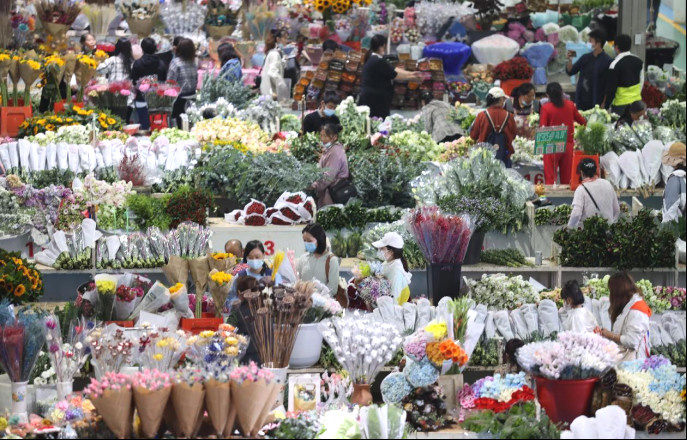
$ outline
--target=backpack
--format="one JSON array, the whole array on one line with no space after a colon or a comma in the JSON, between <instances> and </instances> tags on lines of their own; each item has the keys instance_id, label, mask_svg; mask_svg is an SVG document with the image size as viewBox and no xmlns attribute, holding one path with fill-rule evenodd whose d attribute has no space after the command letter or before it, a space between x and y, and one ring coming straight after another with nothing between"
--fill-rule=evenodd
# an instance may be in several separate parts
<instances>
[{"instance_id":1,"label":"backpack","mask_svg":"<svg viewBox=\"0 0 687 440\"><path fill-rule=\"evenodd\" d=\"M510 117L510 113L508 111L501 128L497 130L487 109L485 111L486 116L490 124L492 131L486 139L487 143L498 146L498 149L494 158L503 161L508 169L512 166L512 162L509 157L509 152L506 146L506 137L503 131Z\"/></svg>"}]
</instances>

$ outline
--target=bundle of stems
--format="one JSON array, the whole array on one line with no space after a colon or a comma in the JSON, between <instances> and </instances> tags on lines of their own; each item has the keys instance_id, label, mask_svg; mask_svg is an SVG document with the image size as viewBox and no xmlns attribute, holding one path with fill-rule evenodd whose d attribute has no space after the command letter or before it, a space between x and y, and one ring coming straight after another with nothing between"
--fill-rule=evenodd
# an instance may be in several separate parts
<instances>
[{"instance_id":1,"label":"bundle of stems","mask_svg":"<svg viewBox=\"0 0 687 440\"><path fill-rule=\"evenodd\" d=\"M248 307L239 307L241 317L248 327L252 340L255 344L261 361L264 367L275 368L284 368L288 366L299 327L312 304L311 293L294 289L290 287L276 286L278 287L266 287L261 290L255 289L242 292L241 297Z\"/></svg>"}]
</instances>

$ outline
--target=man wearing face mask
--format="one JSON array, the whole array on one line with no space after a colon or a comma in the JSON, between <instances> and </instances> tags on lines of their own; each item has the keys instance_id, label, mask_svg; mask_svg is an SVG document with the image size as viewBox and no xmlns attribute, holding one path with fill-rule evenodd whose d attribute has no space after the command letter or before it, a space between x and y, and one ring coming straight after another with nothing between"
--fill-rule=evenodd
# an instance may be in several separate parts
<instances>
[{"instance_id":1,"label":"man wearing face mask","mask_svg":"<svg viewBox=\"0 0 687 440\"><path fill-rule=\"evenodd\" d=\"M333 91L328 91L324 93L319 109L309 114L303 119L301 133L303 135L310 133L319 133L323 126L328 123L340 124L339 118L335 114L336 109L340 102L340 99L337 93Z\"/></svg>"},{"instance_id":2,"label":"man wearing face mask","mask_svg":"<svg viewBox=\"0 0 687 440\"><path fill-rule=\"evenodd\" d=\"M397 232L389 232L384 235L381 240L374 242L373 246L378 249L377 257L383 261L382 268L382 275L389 281L391 288L391 294L398 304L402 305L408 301L410 297L410 290L409 288L412 276L408 269L408 266L403 254L404 240Z\"/></svg>"},{"instance_id":3,"label":"man wearing face mask","mask_svg":"<svg viewBox=\"0 0 687 440\"><path fill-rule=\"evenodd\" d=\"M589 33L589 41L592 47L592 52L582 55L573 65L572 61L576 54L570 50L568 53L568 62L566 68L566 73L571 76L579 73L577 80L576 94L575 101L580 111L588 110L603 104L606 92L606 84L608 69L612 61L609 55L605 53L604 48L606 41L606 36L604 31L599 28Z\"/></svg>"}]
</instances>

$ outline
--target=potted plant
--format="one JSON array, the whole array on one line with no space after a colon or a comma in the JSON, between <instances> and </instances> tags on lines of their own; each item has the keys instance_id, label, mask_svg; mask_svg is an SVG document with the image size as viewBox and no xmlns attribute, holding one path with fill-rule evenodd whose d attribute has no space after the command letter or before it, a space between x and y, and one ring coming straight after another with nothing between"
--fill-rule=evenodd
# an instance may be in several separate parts
<instances>
[{"instance_id":1,"label":"potted plant","mask_svg":"<svg viewBox=\"0 0 687 440\"><path fill-rule=\"evenodd\" d=\"M493 72L494 78L501 81L501 87L507 95L511 95L512 91L523 83L531 82L534 70L530 65L524 57L516 56L510 60L502 62L495 67Z\"/></svg>"},{"instance_id":2,"label":"potted plant","mask_svg":"<svg viewBox=\"0 0 687 440\"><path fill-rule=\"evenodd\" d=\"M565 422L570 423L581 415L589 415L594 389L601 376L616 365L620 355L617 344L593 333L562 332L556 341L537 342L528 344L519 349L517 353L517 360L521 367L533 375L536 383L537 398L543 408L554 423Z\"/></svg>"},{"instance_id":3,"label":"potted plant","mask_svg":"<svg viewBox=\"0 0 687 440\"><path fill-rule=\"evenodd\" d=\"M318 327L320 322L342 313L342 309L338 302L332 297L318 293L313 293L311 297L312 305L306 313L302 323L299 327L294 346L289 363L291 368L307 368L311 367L317 363L320 357L322 345L323 337ZM313 289L315 288L315 282L299 282Z\"/></svg>"}]
</instances>

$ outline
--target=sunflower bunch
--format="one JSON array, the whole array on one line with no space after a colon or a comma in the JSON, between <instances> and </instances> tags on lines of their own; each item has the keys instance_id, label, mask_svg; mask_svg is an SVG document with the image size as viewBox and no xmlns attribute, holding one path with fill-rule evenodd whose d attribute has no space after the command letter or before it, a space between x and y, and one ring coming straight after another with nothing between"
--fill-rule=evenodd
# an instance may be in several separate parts
<instances>
[{"instance_id":1,"label":"sunflower bunch","mask_svg":"<svg viewBox=\"0 0 687 440\"><path fill-rule=\"evenodd\" d=\"M317 11L323 14L329 10L333 13L340 14L345 14L350 9L352 4L354 3L358 5L369 5L372 0L306 0L304 4L313 8Z\"/></svg>"},{"instance_id":2,"label":"sunflower bunch","mask_svg":"<svg viewBox=\"0 0 687 440\"><path fill-rule=\"evenodd\" d=\"M19 252L10 252L0 249L0 299L7 299L13 304L18 305L23 303L36 301L43 294L43 286L41 274L33 265L28 263L25 259L21 258Z\"/></svg>"}]
</instances>

